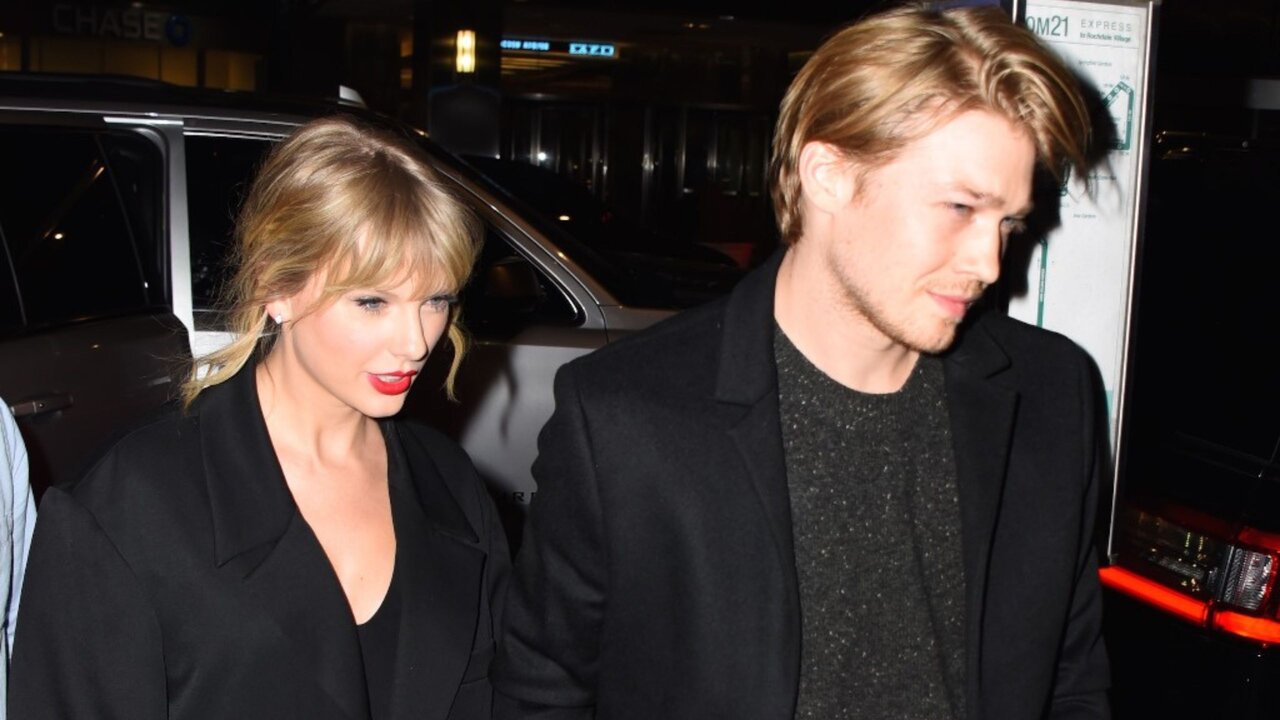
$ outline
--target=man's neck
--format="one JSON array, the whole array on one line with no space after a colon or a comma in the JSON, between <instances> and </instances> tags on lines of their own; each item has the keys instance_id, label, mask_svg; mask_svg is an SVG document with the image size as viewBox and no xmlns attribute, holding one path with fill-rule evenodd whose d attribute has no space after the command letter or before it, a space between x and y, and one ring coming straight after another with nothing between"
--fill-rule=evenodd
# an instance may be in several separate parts
<instances>
[{"instance_id":1,"label":"man's neck","mask_svg":"<svg viewBox=\"0 0 1280 720\"><path fill-rule=\"evenodd\" d=\"M774 314L779 326L799 351L815 366L840 384L861 392L879 394L895 392L902 388L915 366L919 353L888 338L863 315L851 306L842 289L825 282L813 282L811 278L827 278L831 276L804 266L823 260L797 245L788 250L779 269L775 291Z\"/></svg>"}]
</instances>

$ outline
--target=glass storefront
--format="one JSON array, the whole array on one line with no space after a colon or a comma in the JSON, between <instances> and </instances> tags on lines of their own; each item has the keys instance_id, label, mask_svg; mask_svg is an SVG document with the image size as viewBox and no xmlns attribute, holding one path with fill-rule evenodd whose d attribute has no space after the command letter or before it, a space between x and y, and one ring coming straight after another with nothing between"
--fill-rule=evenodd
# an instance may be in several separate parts
<instances>
[{"instance_id":1,"label":"glass storefront","mask_svg":"<svg viewBox=\"0 0 1280 720\"><path fill-rule=\"evenodd\" d=\"M253 33L237 42L229 42L231 19L190 14L180 7L166 7L136 2L125 4L19 2L0 10L0 70L79 74L107 74L152 79L179 85L235 90L261 90L262 50L252 46Z\"/></svg>"}]
</instances>

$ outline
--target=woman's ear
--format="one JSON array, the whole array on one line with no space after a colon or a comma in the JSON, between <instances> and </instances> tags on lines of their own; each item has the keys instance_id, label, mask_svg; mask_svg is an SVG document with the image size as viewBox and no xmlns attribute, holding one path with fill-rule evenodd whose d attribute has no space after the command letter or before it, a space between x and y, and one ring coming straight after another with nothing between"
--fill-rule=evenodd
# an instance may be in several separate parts
<instances>
[{"instance_id":1,"label":"woman's ear","mask_svg":"<svg viewBox=\"0 0 1280 720\"><path fill-rule=\"evenodd\" d=\"M266 303L265 308L270 323L281 325L294 317L291 298L279 298Z\"/></svg>"},{"instance_id":2,"label":"woman's ear","mask_svg":"<svg viewBox=\"0 0 1280 720\"><path fill-rule=\"evenodd\" d=\"M278 325L299 319L313 309L320 295L324 277L313 276L299 289L291 294L285 295L278 295L268 300L264 306L270 321Z\"/></svg>"},{"instance_id":3,"label":"woman's ear","mask_svg":"<svg viewBox=\"0 0 1280 720\"><path fill-rule=\"evenodd\" d=\"M802 201L818 211L833 214L851 202L855 194L855 163L847 158L838 148L825 142L809 141L801 150L798 167Z\"/></svg>"}]
</instances>

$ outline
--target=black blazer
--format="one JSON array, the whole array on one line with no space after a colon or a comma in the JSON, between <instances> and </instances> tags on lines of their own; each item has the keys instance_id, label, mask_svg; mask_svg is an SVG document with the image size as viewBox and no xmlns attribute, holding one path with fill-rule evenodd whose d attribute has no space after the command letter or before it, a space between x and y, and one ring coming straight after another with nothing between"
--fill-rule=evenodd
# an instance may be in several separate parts
<instances>
[{"instance_id":1,"label":"black blazer","mask_svg":"<svg viewBox=\"0 0 1280 720\"><path fill-rule=\"evenodd\" d=\"M350 607L323 549L294 504L269 441L250 366L226 383L204 391L189 414L174 412L126 436L75 487L46 492L30 555L10 678L10 717L27 719L68 718L139 720L230 718L359 720L370 717L364 667ZM384 421L390 462L407 463L410 486L391 485L398 546L414 545L416 562L396 563L397 585L414 588L403 597L393 696L394 718L488 718L491 692L487 677L500 599L508 567L506 543L492 503L464 452L444 436L422 426ZM397 498L420 502L421 512Z\"/></svg>"},{"instance_id":2,"label":"black blazer","mask_svg":"<svg viewBox=\"0 0 1280 720\"><path fill-rule=\"evenodd\" d=\"M780 720L792 718L798 687L801 636L798 593L773 351L774 261L743 281L730 297L619 342L563 368L556 380L556 412L542 434L534 474L539 483L506 609L507 626L493 672L499 718L716 718ZM1108 669L1100 634L1101 609L1092 528L1104 456L1095 372L1083 351L1063 337L990 314L969 325L944 362L960 497L966 600L966 709L969 720L1107 716Z\"/></svg>"}]
</instances>

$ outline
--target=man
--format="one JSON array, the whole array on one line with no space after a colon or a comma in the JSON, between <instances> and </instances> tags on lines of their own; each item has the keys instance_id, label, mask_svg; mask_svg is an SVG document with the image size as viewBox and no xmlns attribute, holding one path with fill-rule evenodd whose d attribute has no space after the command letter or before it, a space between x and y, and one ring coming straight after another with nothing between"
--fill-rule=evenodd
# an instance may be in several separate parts
<instances>
[{"instance_id":1,"label":"man","mask_svg":"<svg viewBox=\"0 0 1280 720\"><path fill-rule=\"evenodd\" d=\"M1027 32L993 9L901 9L872 17L835 35L814 53L783 99L774 145L774 204L787 249L720 302L688 313L563 368L556 380L556 412L543 432L534 471L539 485L507 610L508 626L493 670L499 716L539 718L1100 718L1108 715L1092 517L1104 456L1092 366L1082 351L1064 338L970 307L998 277L1003 247L1031 210L1033 169L1081 165L1090 125L1072 75Z\"/></svg>"}]
</instances>

